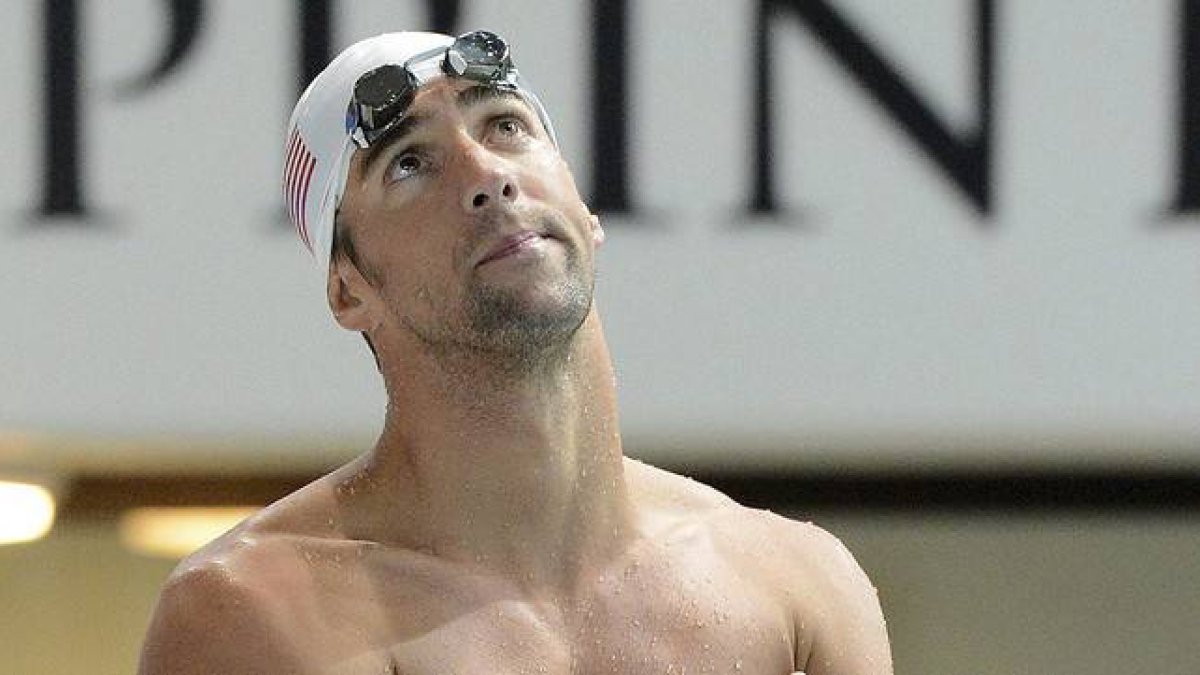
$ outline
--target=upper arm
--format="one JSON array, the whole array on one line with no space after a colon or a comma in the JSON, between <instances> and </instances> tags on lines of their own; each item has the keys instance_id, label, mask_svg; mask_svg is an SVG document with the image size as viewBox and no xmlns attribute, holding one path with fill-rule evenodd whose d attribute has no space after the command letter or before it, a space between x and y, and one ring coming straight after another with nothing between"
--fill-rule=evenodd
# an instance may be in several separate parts
<instances>
[{"instance_id":1,"label":"upper arm","mask_svg":"<svg viewBox=\"0 0 1200 675\"><path fill-rule=\"evenodd\" d=\"M803 639L797 639L797 666L809 675L892 675L891 656L885 622L875 587L848 550L836 537L812 525L795 525L805 530L802 539L804 563L798 566L806 576L798 581L806 592L792 596L797 598L793 613L798 623L797 632L804 632Z\"/></svg>"},{"instance_id":2,"label":"upper arm","mask_svg":"<svg viewBox=\"0 0 1200 675\"><path fill-rule=\"evenodd\" d=\"M176 573L165 585L154 612L141 655L139 675L193 675L219 673L230 675L258 673L305 673L293 646L272 619L261 599L220 564L211 562Z\"/></svg>"}]
</instances>

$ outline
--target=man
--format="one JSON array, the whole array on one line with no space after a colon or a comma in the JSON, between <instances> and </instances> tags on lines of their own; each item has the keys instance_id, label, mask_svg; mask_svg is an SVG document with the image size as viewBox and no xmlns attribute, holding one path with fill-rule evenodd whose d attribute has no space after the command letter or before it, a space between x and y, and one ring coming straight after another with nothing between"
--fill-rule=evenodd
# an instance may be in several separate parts
<instances>
[{"instance_id":1,"label":"man","mask_svg":"<svg viewBox=\"0 0 1200 675\"><path fill-rule=\"evenodd\" d=\"M592 297L595 253L605 233L580 198L542 105L522 83L501 38L478 31L456 39L427 33L387 34L353 45L318 76L298 103L290 124L284 193L297 228L327 276L328 301L338 323L366 337L385 381L389 404L379 441L367 454L281 500L181 563L165 587L143 649L143 675L287 673L724 673L875 675L892 672L886 632L874 588L839 541L813 526L742 507L708 487L622 457L612 365Z\"/></svg>"}]
</instances>

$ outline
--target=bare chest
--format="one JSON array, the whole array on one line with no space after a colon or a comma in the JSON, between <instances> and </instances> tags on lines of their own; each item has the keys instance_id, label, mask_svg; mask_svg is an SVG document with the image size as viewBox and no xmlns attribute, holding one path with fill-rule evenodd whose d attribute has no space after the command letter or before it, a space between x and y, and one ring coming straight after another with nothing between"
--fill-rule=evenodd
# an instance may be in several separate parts
<instances>
[{"instance_id":1,"label":"bare chest","mask_svg":"<svg viewBox=\"0 0 1200 675\"><path fill-rule=\"evenodd\" d=\"M793 634L790 620L767 593L720 566L700 561L658 561L632 564L599 581L586 601L566 609L536 603L506 587L475 578L439 579L434 575L399 574L397 579L376 578L372 584L348 584L341 594L329 595L308 622L306 632L320 638L307 641L313 663L325 664L317 671L340 675L405 675L469 673L550 673L559 675L728 673L772 675L793 673Z\"/></svg>"},{"instance_id":2,"label":"bare chest","mask_svg":"<svg viewBox=\"0 0 1200 675\"><path fill-rule=\"evenodd\" d=\"M735 611L724 614L713 612L707 620L680 607L631 606L628 614L617 616L590 616L586 625L565 629L547 620L531 607L518 603L496 603L424 631L406 631L390 644L377 644L332 667L328 672L344 675L510 673L546 673L580 675L607 673L646 674L722 673L785 674L793 672L791 641L783 626L759 614Z\"/></svg>"}]
</instances>

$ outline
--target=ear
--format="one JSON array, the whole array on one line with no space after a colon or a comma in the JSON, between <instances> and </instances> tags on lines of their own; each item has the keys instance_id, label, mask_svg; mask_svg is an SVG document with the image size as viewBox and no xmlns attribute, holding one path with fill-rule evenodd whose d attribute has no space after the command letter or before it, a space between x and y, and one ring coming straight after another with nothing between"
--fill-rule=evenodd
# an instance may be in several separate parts
<instances>
[{"instance_id":1,"label":"ear","mask_svg":"<svg viewBox=\"0 0 1200 675\"><path fill-rule=\"evenodd\" d=\"M330 262L327 286L327 297L330 308L338 324L348 330L362 332L375 328L378 323L375 310L377 296L372 288L356 265L345 257L339 256Z\"/></svg>"},{"instance_id":2,"label":"ear","mask_svg":"<svg viewBox=\"0 0 1200 675\"><path fill-rule=\"evenodd\" d=\"M601 246L604 242L606 237L605 232L601 224L597 215L593 214L590 217L593 244L597 247Z\"/></svg>"}]
</instances>

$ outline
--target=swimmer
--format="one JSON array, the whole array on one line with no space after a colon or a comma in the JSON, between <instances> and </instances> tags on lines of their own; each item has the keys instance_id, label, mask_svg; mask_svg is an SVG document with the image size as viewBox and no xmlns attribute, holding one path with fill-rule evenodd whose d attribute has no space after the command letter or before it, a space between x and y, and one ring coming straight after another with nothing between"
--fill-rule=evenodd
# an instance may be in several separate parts
<instances>
[{"instance_id":1,"label":"swimmer","mask_svg":"<svg viewBox=\"0 0 1200 675\"><path fill-rule=\"evenodd\" d=\"M369 452L268 507L180 563L161 591L139 662L141 675L551 673L743 673L753 675L887 675L892 669L884 618L872 584L839 540L816 526L744 507L706 486L622 456L613 366L593 299L594 263L606 233L580 197L546 111L512 64L507 43L492 33L474 32L456 38L430 33L390 33L351 45L317 77L296 105L286 139L285 198L300 238L315 255L335 321L366 339L384 381L388 403L381 434Z\"/></svg>"}]
</instances>

